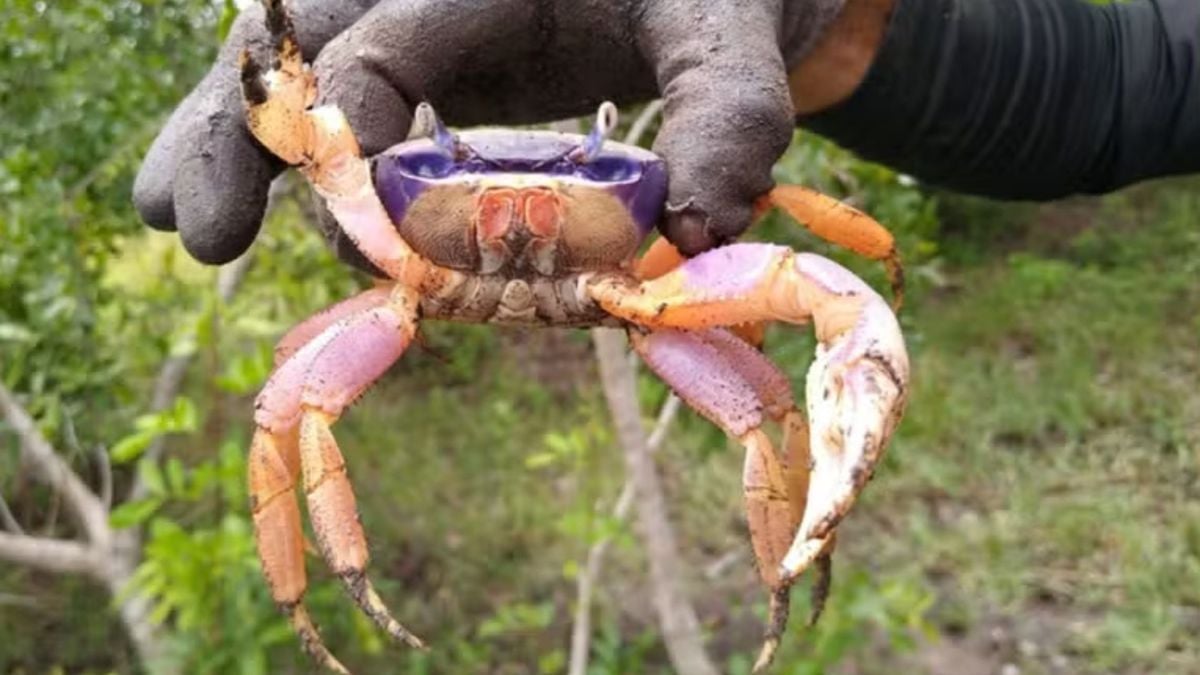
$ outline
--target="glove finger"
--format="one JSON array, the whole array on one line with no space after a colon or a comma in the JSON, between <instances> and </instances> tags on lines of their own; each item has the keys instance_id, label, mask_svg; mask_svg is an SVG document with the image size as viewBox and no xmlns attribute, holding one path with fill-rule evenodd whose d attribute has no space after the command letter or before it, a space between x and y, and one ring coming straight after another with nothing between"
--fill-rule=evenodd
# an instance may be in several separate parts
<instances>
[{"instance_id":1,"label":"glove finger","mask_svg":"<svg viewBox=\"0 0 1200 675\"><path fill-rule=\"evenodd\" d=\"M255 142L245 127L237 60L246 48L263 60L269 59L270 46L260 5L247 8L237 19L212 69L175 111L150 148L134 183L133 200L140 215L150 226L164 230L178 229L187 251L202 262L217 264L231 260L245 251L259 230L271 179L284 167ZM329 4L312 0L299 0L288 5L303 49L310 56L364 12L370 1Z\"/></svg>"},{"instance_id":2,"label":"glove finger","mask_svg":"<svg viewBox=\"0 0 1200 675\"><path fill-rule=\"evenodd\" d=\"M789 144L794 124L784 62L777 45L778 15L769 12L765 2L751 7L708 6L708 11L693 15L704 18L694 23L676 21L678 14L647 17L647 47L666 101L664 123L653 148L666 160L671 182L662 233L686 255L693 255L736 238L750 225L753 201L772 187L771 168Z\"/></svg>"},{"instance_id":3,"label":"glove finger","mask_svg":"<svg viewBox=\"0 0 1200 675\"><path fill-rule=\"evenodd\" d=\"M270 182L284 168L283 164L269 155L255 142L246 128L239 90L222 87L209 91L225 93L222 97L213 96L197 108L182 136L189 139L189 147L179 154L172 192L176 223L183 245L193 257L205 263L220 264L231 261L246 251L257 235L265 212Z\"/></svg>"}]
</instances>

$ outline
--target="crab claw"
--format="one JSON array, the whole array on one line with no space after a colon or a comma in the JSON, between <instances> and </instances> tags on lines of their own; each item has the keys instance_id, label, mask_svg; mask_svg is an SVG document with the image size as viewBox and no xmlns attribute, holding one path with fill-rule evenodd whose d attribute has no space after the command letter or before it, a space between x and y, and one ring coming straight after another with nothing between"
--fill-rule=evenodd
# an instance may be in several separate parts
<instances>
[{"instance_id":1,"label":"crab claw","mask_svg":"<svg viewBox=\"0 0 1200 675\"><path fill-rule=\"evenodd\" d=\"M635 285L614 277L597 279L588 289L597 302L613 315L651 329L678 328L693 330L763 321L812 322L819 341L816 360L808 374L806 394L811 431L811 474L802 519L778 572L778 584L787 585L831 549L834 531L873 472L904 410L909 373L908 359L897 319L882 297L848 270L821 256L772 245L747 243L724 246L691 259L668 273Z\"/></svg>"},{"instance_id":2,"label":"crab claw","mask_svg":"<svg viewBox=\"0 0 1200 675\"><path fill-rule=\"evenodd\" d=\"M854 323L840 334L823 339L807 376L806 398L811 429L812 474L806 509L796 538L780 566L780 579L786 584L814 563L829 546L833 532L873 473L904 409L909 370L907 356L896 318L884 300L851 273L823 258L809 254L796 254L796 271L832 290L853 294L863 299ZM820 334L821 317L815 319Z\"/></svg>"}]
</instances>

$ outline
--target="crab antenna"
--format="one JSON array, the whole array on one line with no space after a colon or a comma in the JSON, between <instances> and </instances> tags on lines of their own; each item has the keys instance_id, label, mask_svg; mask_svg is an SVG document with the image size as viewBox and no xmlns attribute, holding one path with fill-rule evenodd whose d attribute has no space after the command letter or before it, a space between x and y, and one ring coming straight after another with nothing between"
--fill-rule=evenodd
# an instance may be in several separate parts
<instances>
[{"instance_id":1,"label":"crab antenna","mask_svg":"<svg viewBox=\"0 0 1200 675\"><path fill-rule=\"evenodd\" d=\"M438 116L431 104L422 101L416 108L408 136L409 140L421 138L431 138L437 146L451 156L458 156L460 148L460 144L456 136L450 132Z\"/></svg>"},{"instance_id":2,"label":"crab antenna","mask_svg":"<svg viewBox=\"0 0 1200 675\"><path fill-rule=\"evenodd\" d=\"M572 159L581 163L590 161L598 155L606 139L616 127L618 119L618 109L612 102L606 101L599 106L593 127L578 150L572 153Z\"/></svg>"}]
</instances>

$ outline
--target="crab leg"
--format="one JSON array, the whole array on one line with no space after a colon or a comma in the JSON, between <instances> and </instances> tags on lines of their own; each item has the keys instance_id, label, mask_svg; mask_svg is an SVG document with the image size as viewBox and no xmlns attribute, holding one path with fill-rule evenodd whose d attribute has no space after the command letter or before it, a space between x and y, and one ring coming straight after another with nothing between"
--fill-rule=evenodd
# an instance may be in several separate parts
<instances>
[{"instance_id":1,"label":"crab leg","mask_svg":"<svg viewBox=\"0 0 1200 675\"><path fill-rule=\"evenodd\" d=\"M268 17L267 24L278 47L278 65L266 73L247 51L242 54L241 76L248 126L255 138L274 154L298 169L323 199L341 228L365 257L390 278L422 291L430 291L451 282L457 273L433 265L416 254L395 229L375 190L369 165L343 113L335 106L312 107L317 97L316 76L303 61L291 25L279 1L265 2Z\"/></svg>"},{"instance_id":2,"label":"crab leg","mask_svg":"<svg viewBox=\"0 0 1200 675\"><path fill-rule=\"evenodd\" d=\"M788 616L789 584L780 583L778 570L805 510L810 461L807 425L801 412L795 409L788 379L761 352L724 329L709 329L693 332L666 329L643 334L631 330L630 339L638 354L688 405L740 442L746 450L743 479L747 520L760 576L771 592L770 615L762 653L755 667L756 672L769 664L785 630ZM782 462L762 426L769 419L777 422L784 428ZM814 587L814 609L823 604L827 585L828 566L818 568L823 574Z\"/></svg>"},{"instance_id":3,"label":"crab leg","mask_svg":"<svg viewBox=\"0 0 1200 675\"><path fill-rule=\"evenodd\" d=\"M306 650L325 666L342 673L344 668L325 648L301 601L306 585L299 511L292 495L297 481L302 477L310 518L322 556L343 582L360 608L392 636L417 648L424 645L393 618L366 577L367 549L344 461L329 428L347 406L398 359L415 335L418 297L415 291L398 284L387 294L367 292L355 298L362 307L341 307L343 317L331 323L278 367L256 401L256 429L251 451L250 487L259 555L274 598L300 635Z\"/></svg>"},{"instance_id":4,"label":"crab leg","mask_svg":"<svg viewBox=\"0 0 1200 675\"><path fill-rule=\"evenodd\" d=\"M813 470L803 520L778 572L780 583L788 583L830 549L834 529L873 472L903 411L908 379L908 361L898 323L883 299L849 271L822 257L767 244L735 244L706 252L657 279L636 283L614 276L597 277L588 288L593 298L611 314L650 329L667 328L698 329L770 320L804 323L813 322L819 342L816 359L807 378L806 398L812 429L811 439Z\"/></svg>"},{"instance_id":5,"label":"crab leg","mask_svg":"<svg viewBox=\"0 0 1200 675\"><path fill-rule=\"evenodd\" d=\"M903 270L893 235L885 228L867 214L832 197L811 189L796 185L778 185L758 199L755 205L756 219L772 207L777 207L802 224L816 236L868 258L883 261L892 289L894 310L898 311L903 303L904 291Z\"/></svg>"},{"instance_id":6,"label":"crab leg","mask_svg":"<svg viewBox=\"0 0 1200 675\"><path fill-rule=\"evenodd\" d=\"M631 330L630 339L635 350L649 366L681 399L742 444L746 451L743 479L749 528L762 579L772 589L779 585L778 569L803 514L807 490L808 454L806 431L801 413L795 409L788 379L763 354L725 329L708 329L695 332L665 329L643 334ZM761 427L770 419L792 428L785 435L786 465L780 461L772 442Z\"/></svg>"},{"instance_id":7,"label":"crab leg","mask_svg":"<svg viewBox=\"0 0 1200 675\"><path fill-rule=\"evenodd\" d=\"M662 276L676 268L687 260L664 236L655 239L644 254L637 260L634 272L637 278L647 280ZM761 348L765 341L767 322L756 322L730 326L729 330L756 348Z\"/></svg>"},{"instance_id":8,"label":"crab leg","mask_svg":"<svg viewBox=\"0 0 1200 675\"><path fill-rule=\"evenodd\" d=\"M385 304L395 284L388 284L372 288L337 303L311 316L289 330L277 343L274 354L274 365L278 367L300 349L319 335L336 322L365 310Z\"/></svg>"}]
</instances>

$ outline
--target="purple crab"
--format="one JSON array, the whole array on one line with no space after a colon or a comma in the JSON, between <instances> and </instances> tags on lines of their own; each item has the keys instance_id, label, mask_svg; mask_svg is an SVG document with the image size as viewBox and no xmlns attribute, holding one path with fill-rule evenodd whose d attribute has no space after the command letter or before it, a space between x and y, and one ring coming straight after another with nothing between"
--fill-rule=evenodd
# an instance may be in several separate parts
<instances>
[{"instance_id":1,"label":"purple crab","mask_svg":"<svg viewBox=\"0 0 1200 675\"><path fill-rule=\"evenodd\" d=\"M909 376L908 357L896 317L886 300L846 269L820 256L762 243L733 243L685 260L661 238L639 260L637 252L662 215L668 178L663 160L645 149L605 140L616 123L616 107L604 103L589 136L540 131L482 130L451 134L424 103L416 117L426 136L397 145L372 159L364 158L344 116L334 107L314 107L317 81L303 60L279 3L268 3L279 49L277 67L265 72L248 57L243 58L243 87L249 126L260 143L305 175L357 248L387 277L386 282L333 306L292 329L278 344L275 370L257 400L248 472L257 547L271 593L313 656L332 671L347 672L323 644L302 600L307 586L301 516L294 494L302 486L320 553L364 612L390 635L417 648L424 644L392 617L365 574L369 554L343 458L331 428L347 407L395 362L413 342L419 320L435 319L500 324L625 327L636 352L686 403L745 447L744 491L752 545L763 581L772 592L772 615L759 667L769 662L787 621L787 589L805 569L816 568L823 601L837 526L875 469L904 409ZM759 210L779 205L820 235L888 263L898 286L899 269L891 236L869 217L817 192L783 185L762 198ZM768 321L813 324L820 344L806 386L807 415L795 404L788 379L755 345L752 328ZM765 431L770 422L784 430L777 445Z\"/></svg>"}]
</instances>

